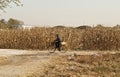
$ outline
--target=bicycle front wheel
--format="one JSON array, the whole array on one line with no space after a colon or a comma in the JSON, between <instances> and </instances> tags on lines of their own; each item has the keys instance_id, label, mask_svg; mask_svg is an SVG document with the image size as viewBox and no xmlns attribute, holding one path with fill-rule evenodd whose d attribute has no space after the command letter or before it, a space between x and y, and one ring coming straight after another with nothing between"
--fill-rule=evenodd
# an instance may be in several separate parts
<instances>
[{"instance_id":1,"label":"bicycle front wheel","mask_svg":"<svg viewBox=\"0 0 120 77\"><path fill-rule=\"evenodd\" d=\"M54 53L55 51L55 47L54 46L50 46L48 49L49 53Z\"/></svg>"}]
</instances>

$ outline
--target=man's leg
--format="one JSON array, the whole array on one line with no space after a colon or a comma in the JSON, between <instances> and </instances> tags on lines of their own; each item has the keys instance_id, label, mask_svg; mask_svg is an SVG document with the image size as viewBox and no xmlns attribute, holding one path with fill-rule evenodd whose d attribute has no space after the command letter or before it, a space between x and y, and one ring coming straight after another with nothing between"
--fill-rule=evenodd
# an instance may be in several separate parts
<instances>
[{"instance_id":1,"label":"man's leg","mask_svg":"<svg viewBox=\"0 0 120 77\"><path fill-rule=\"evenodd\" d=\"M58 50L61 51L61 46L62 45L58 44Z\"/></svg>"},{"instance_id":2,"label":"man's leg","mask_svg":"<svg viewBox=\"0 0 120 77\"><path fill-rule=\"evenodd\" d=\"M61 51L60 47L59 46L58 50Z\"/></svg>"}]
</instances>

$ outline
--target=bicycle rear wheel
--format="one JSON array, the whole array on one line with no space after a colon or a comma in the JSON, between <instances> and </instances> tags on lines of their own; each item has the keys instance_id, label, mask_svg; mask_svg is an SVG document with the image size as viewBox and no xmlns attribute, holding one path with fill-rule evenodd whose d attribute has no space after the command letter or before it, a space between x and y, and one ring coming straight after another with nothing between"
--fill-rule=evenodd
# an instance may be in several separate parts
<instances>
[{"instance_id":1,"label":"bicycle rear wheel","mask_svg":"<svg viewBox=\"0 0 120 77\"><path fill-rule=\"evenodd\" d=\"M64 53L68 51L68 48L66 46L62 46L61 49L60 53L61 52Z\"/></svg>"}]
</instances>

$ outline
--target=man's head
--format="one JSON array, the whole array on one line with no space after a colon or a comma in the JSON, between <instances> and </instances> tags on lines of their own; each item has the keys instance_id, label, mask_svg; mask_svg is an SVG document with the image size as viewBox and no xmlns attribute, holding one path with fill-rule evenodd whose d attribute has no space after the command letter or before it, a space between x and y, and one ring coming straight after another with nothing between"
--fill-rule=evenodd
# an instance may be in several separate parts
<instances>
[{"instance_id":1,"label":"man's head","mask_svg":"<svg viewBox=\"0 0 120 77\"><path fill-rule=\"evenodd\" d=\"M59 37L59 34L56 34L56 37Z\"/></svg>"},{"instance_id":2,"label":"man's head","mask_svg":"<svg viewBox=\"0 0 120 77\"><path fill-rule=\"evenodd\" d=\"M56 37L59 38L60 38L59 34L56 34Z\"/></svg>"}]
</instances>

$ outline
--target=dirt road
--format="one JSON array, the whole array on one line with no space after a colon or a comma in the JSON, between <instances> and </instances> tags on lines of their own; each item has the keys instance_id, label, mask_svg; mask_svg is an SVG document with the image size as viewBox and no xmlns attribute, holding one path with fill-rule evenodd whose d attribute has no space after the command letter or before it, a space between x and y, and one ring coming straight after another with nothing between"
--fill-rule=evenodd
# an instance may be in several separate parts
<instances>
[{"instance_id":1,"label":"dirt road","mask_svg":"<svg viewBox=\"0 0 120 77\"><path fill-rule=\"evenodd\" d=\"M44 53L40 52L43 54L41 54L36 51L32 52L33 51L19 50L15 50L5 49L1 49L0 52L0 59L1 57L0 62L0 77L18 77L29 76L34 73L38 71L40 72L38 73L43 73L39 70L45 69L43 67L44 64L45 66L48 62L49 64L50 56L47 55L47 53Z\"/></svg>"},{"instance_id":2,"label":"dirt road","mask_svg":"<svg viewBox=\"0 0 120 77\"><path fill-rule=\"evenodd\" d=\"M39 74L44 74L41 72L43 72L42 70L46 68L44 66L50 63L52 57L53 58L54 56L65 55L72 55L76 54L85 55L100 55L100 53L98 52L91 52L91 51L89 52L85 51L87 52L82 51L78 52L68 52L64 53L56 52L52 54L51 54L47 51L39 51L35 50L37 51L33 50L35 51L31 50L21 50L5 49L0 49L0 77L27 77L32 75L35 74L34 76L37 76ZM115 52L110 52L113 53Z\"/></svg>"}]
</instances>

